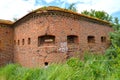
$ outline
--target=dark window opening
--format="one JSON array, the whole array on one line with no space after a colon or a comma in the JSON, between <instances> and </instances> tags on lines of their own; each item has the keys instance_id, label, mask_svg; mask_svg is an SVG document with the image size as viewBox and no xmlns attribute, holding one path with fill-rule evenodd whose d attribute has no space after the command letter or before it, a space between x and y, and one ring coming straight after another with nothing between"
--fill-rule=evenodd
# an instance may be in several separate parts
<instances>
[{"instance_id":1,"label":"dark window opening","mask_svg":"<svg viewBox=\"0 0 120 80\"><path fill-rule=\"evenodd\" d=\"M44 65L47 66L48 66L48 62L45 62Z\"/></svg>"},{"instance_id":2,"label":"dark window opening","mask_svg":"<svg viewBox=\"0 0 120 80\"><path fill-rule=\"evenodd\" d=\"M54 44L55 42L55 36L49 35L46 35L38 37L38 46L46 44Z\"/></svg>"},{"instance_id":3,"label":"dark window opening","mask_svg":"<svg viewBox=\"0 0 120 80\"><path fill-rule=\"evenodd\" d=\"M16 45L16 40L14 40L14 45Z\"/></svg>"},{"instance_id":4,"label":"dark window opening","mask_svg":"<svg viewBox=\"0 0 120 80\"><path fill-rule=\"evenodd\" d=\"M0 48L1 46L1 39L0 41Z\"/></svg>"},{"instance_id":5,"label":"dark window opening","mask_svg":"<svg viewBox=\"0 0 120 80\"><path fill-rule=\"evenodd\" d=\"M22 40L22 45L24 45L24 41L25 42L23 38Z\"/></svg>"},{"instance_id":6,"label":"dark window opening","mask_svg":"<svg viewBox=\"0 0 120 80\"><path fill-rule=\"evenodd\" d=\"M10 32L6 31L6 35L7 34Z\"/></svg>"},{"instance_id":7,"label":"dark window opening","mask_svg":"<svg viewBox=\"0 0 120 80\"><path fill-rule=\"evenodd\" d=\"M20 45L20 40L18 40L18 45Z\"/></svg>"},{"instance_id":8,"label":"dark window opening","mask_svg":"<svg viewBox=\"0 0 120 80\"><path fill-rule=\"evenodd\" d=\"M78 41L78 37L74 35L71 35L67 36L67 42L70 43L77 43Z\"/></svg>"},{"instance_id":9,"label":"dark window opening","mask_svg":"<svg viewBox=\"0 0 120 80\"><path fill-rule=\"evenodd\" d=\"M31 42L31 38L28 38L28 44L32 43Z\"/></svg>"},{"instance_id":10,"label":"dark window opening","mask_svg":"<svg viewBox=\"0 0 120 80\"><path fill-rule=\"evenodd\" d=\"M88 39L88 43L95 43L95 37L93 36L88 36L87 41Z\"/></svg>"},{"instance_id":11,"label":"dark window opening","mask_svg":"<svg viewBox=\"0 0 120 80\"><path fill-rule=\"evenodd\" d=\"M101 42L106 42L106 37L104 36L101 37Z\"/></svg>"}]
</instances>

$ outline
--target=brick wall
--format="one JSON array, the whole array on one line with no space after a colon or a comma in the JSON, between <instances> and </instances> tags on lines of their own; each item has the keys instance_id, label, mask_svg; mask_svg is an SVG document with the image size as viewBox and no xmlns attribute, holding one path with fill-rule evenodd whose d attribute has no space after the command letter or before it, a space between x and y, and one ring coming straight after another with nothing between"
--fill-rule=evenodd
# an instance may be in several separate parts
<instances>
[{"instance_id":1,"label":"brick wall","mask_svg":"<svg viewBox=\"0 0 120 80\"><path fill-rule=\"evenodd\" d=\"M34 16L32 17L27 20L22 22L15 26L14 27L14 43L15 41L14 48L14 61L21 64L21 65L29 67L42 66L44 66L45 61L46 62L50 63L54 62L56 63L60 62L64 62L68 57L75 56L82 58L84 50L85 51L98 52L103 53L105 50L109 45L109 39L108 35L112 30L109 26L86 20L81 18L79 19L77 19L73 17L68 17L60 14L54 15L45 14L45 15L40 14L36 16ZM46 36L44 35L48 35L56 37L54 43L51 44L50 39L47 39L44 45L38 45L39 42L38 37L42 36ZM94 40L94 42L90 43L88 43L88 36L93 36ZM75 43L68 43L68 39L66 38L71 38L69 39ZM105 41L104 39L102 43L101 37L105 37ZM75 38L75 42L71 39ZM29 42L28 44L28 40L29 38ZM69 37L73 36L72 37L72 38ZM91 37L90 39L92 39Z\"/></svg>"},{"instance_id":2,"label":"brick wall","mask_svg":"<svg viewBox=\"0 0 120 80\"><path fill-rule=\"evenodd\" d=\"M10 27L10 25L4 24L0 24L0 66L3 65L8 64L6 63L11 63L13 60L13 28Z\"/></svg>"}]
</instances>

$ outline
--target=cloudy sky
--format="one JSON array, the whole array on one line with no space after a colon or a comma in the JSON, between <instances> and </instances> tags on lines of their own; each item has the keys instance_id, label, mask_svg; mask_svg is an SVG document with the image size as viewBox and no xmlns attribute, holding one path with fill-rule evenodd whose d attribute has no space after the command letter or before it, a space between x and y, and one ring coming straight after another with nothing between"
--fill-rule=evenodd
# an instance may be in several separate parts
<instances>
[{"instance_id":1,"label":"cloudy sky","mask_svg":"<svg viewBox=\"0 0 120 80\"><path fill-rule=\"evenodd\" d=\"M80 12L84 10L88 10L93 9L98 10L102 10L106 12L115 17L119 17L120 20L120 8L119 3L120 5L120 0L1 0L0 5L0 19L1 19L13 20L13 18L20 18L24 16L26 14L32 10L39 8L43 6L56 6L61 7L63 8L68 7L69 4L73 3L77 4L75 6L79 13Z\"/></svg>"}]
</instances>

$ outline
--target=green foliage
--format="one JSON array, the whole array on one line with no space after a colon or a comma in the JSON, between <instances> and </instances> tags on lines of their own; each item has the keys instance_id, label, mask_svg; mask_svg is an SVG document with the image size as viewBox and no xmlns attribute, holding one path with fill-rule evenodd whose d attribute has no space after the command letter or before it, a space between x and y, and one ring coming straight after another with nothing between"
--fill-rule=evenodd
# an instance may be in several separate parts
<instances>
[{"instance_id":1,"label":"green foliage","mask_svg":"<svg viewBox=\"0 0 120 80\"><path fill-rule=\"evenodd\" d=\"M10 64L4 67L0 68L0 80L119 80L120 78L120 60L118 58L114 59L109 59L104 55L96 55L92 54L92 55L87 53L84 57L86 59L82 60L76 58L72 58L68 60L67 60L65 64L54 64L50 65L46 68L28 68L22 67L19 65Z\"/></svg>"},{"instance_id":2,"label":"green foliage","mask_svg":"<svg viewBox=\"0 0 120 80\"><path fill-rule=\"evenodd\" d=\"M67 63L69 66L75 68L75 69L83 66L83 62L81 61L77 58L72 58L68 60ZM77 64L77 65L76 66L76 64Z\"/></svg>"},{"instance_id":3,"label":"green foliage","mask_svg":"<svg viewBox=\"0 0 120 80\"><path fill-rule=\"evenodd\" d=\"M113 17L109 15L109 14L104 11L96 11L92 9L89 11L86 10L80 13L83 14L93 17L98 18L102 20L109 21L107 22L112 22Z\"/></svg>"},{"instance_id":4,"label":"green foliage","mask_svg":"<svg viewBox=\"0 0 120 80\"><path fill-rule=\"evenodd\" d=\"M113 27L116 32L119 31L120 31L120 24L118 18L115 18L114 20Z\"/></svg>"},{"instance_id":5,"label":"green foliage","mask_svg":"<svg viewBox=\"0 0 120 80\"><path fill-rule=\"evenodd\" d=\"M106 55L111 59L112 58L117 58L120 53L120 26L118 18L115 18L113 25L113 27L115 31L110 33L111 44L110 48L106 51Z\"/></svg>"}]
</instances>

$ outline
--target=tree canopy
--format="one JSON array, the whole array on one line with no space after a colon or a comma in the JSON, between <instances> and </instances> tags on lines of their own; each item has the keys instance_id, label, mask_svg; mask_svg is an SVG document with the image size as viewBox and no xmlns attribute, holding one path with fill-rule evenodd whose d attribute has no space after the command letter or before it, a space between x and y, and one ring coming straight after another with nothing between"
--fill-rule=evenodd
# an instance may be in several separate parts
<instances>
[{"instance_id":1,"label":"tree canopy","mask_svg":"<svg viewBox=\"0 0 120 80\"><path fill-rule=\"evenodd\" d=\"M113 17L109 15L109 14L104 11L96 11L92 9L89 11L85 10L80 13L83 14L93 17L98 18L102 20L109 21L107 22L112 22Z\"/></svg>"}]
</instances>

